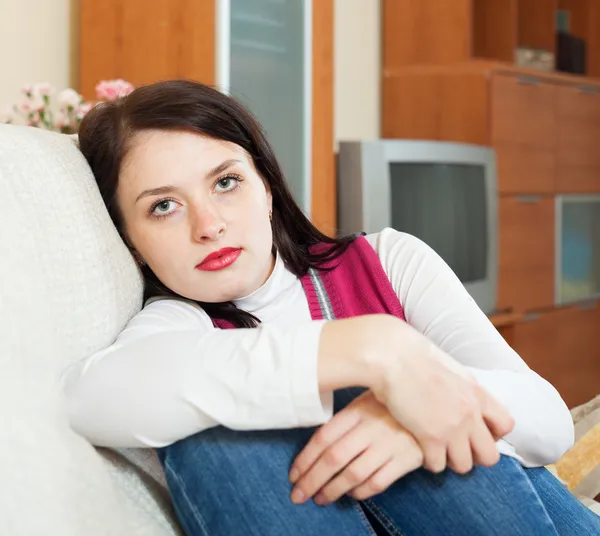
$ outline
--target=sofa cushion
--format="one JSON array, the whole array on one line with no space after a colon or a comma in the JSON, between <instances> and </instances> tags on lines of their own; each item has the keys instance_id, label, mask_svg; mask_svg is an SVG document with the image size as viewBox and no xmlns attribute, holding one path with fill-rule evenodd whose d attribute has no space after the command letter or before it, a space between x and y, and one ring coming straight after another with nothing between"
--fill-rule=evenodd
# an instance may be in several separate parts
<instances>
[{"instance_id":1,"label":"sofa cushion","mask_svg":"<svg viewBox=\"0 0 600 536\"><path fill-rule=\"evenodd\" d=\"M155 491L127 459L114 453L100 452L70 429L60 386L60 373L71 363L109 345L142 304L143 283L136 264L114 228L101 199L89 167L70 137L29 127L0 124L0 197L2 201L0 233L0 423L0 458L2 482L0 489L0 514L2 533L17 535L58 534L68 536L176 534L176 528L167 499Z\"/></svg>"}]
</instances>

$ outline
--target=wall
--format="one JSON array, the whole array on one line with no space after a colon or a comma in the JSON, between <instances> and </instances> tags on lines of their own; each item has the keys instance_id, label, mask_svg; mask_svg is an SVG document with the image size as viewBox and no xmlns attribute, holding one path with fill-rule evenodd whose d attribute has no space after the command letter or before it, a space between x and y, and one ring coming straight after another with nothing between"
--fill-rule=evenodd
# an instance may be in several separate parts
<instances>
[{"instance_id":1,"label":"wall","mask_svg":"<svg viewBox=\"0 0 600 536\"><path fill-rule=\"evenodd\" d=\"M48 82L60 89L73 85L76 79L75 66L77 38L76 34L77 24L71 23L76 20L77 0L0 0L0 18L2 25L0 36L0 61L2 76L0 86L0 110L13 103L18 96L20 87L25 83ZM335 121L334 128L335 140L346 139L368 139L378 137L380 132L380 8L378 0L335 0L335 70L334 77Z\"/></svg>"},{"instance_id":2,"label":"wall","mask_svg":"<svg viewBox=\"0 0 600 536\"><path fill-rule=\"evenodd\" d=\"M75 41L74 30L77 26L69 23L73 20L77 0L0 0L0 19L2 23L0 34L0 63L1 67L0 96L0 110L12 104L19 95L19 90L24 83L47 82L60 89L70 86L72 82L73 72L72 68L75 50L70 44Z\"/></svg>"},{"instance_id":3,"label":"wall","mask_svg":"<svg viewBox=\"0 0 600 536\"><path fill-rule=\"evenodd\" d=\"M371 139L380 137L380 70L381 66L380 25L380 0L335 0L335 46L334 101L335 119L334 130L336 142L343 139Z\"/></svg>"}]
</instances>

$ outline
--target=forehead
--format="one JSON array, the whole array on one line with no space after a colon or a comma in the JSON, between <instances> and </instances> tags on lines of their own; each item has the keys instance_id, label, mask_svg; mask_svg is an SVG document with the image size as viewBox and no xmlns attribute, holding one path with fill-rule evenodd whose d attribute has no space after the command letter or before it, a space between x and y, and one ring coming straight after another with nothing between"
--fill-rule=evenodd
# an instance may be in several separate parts
<instances>
[{"instance_id":1,"label":"forehead","mask_svg":"<svg viewBox=\"0 0 600 536\"><path fill-rule=\"evenodd\" d=\"M124 191L138 190L182 182L203 176L226 160L234 159L241 161L241 165L247 165L253 167L251 159L244 149L233 143L190 132L150 130L136 134L132 141L131 146L123 162L119 176L119 190Z\"/></svg>"},{"instance_id":2,"label":"forehead","mask_svg":"<svg viewBox=\"0 0 600 536\"><path fill-rule=\"evenodd\" d=\"M131 143L129 151L123 164L125 166L152 166L167 163L173 165L173 160L179 161L183 159L195 161L199 167L205 166L208 170L224 160L233 158L249 162L249 155L239 146L231 142L220 140L192 132L151 130L136 134Z\"/></svg>"}]
</instances>

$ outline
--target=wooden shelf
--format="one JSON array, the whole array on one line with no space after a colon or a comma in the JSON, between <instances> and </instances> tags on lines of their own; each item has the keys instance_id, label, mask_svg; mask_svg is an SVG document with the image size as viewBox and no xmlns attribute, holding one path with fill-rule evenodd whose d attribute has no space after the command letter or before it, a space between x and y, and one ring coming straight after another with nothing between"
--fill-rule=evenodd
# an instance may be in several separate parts
<instances>
[{"instance_id":1,"label":"wooden shelf","mask_svg":"<svg viewBox=\"0 0 600 536\"><path fill-rule=\"evenodd\" d=\"M533 79L572 86L577 85L581 87L600 87L600 77L593 77L555 71L545 71L529 68L518 67L509 62L480 59L475 59L462 62L410 65L390 68L385 66L381 75L386 78L409 74L473 74L485 71L511 75L529 77Z\"/></svg>"},{"instance_id":2,"label":"wooden shelf","mask_svg":"<svg viewBox=\"0 0 600 536\"><path fill-rule=\"evenodd\" d=\"M556 15L558 10L567 10L570 14L570 33L583 39L586 44L586 70L588 75L600 77L600 2L596 0L429 0L425 1L405 0L382 0L383 63L386 69L418 64L453 63L479 58L514 63L517 47L529 47L548 51L556 56Z\"/></svg>"},{"instance_id":3,"label":"wooden shelf","mask_svg":"<svg viewBox=\"0 0 600 536\"><path fill-rule=\"evenodd\" d=\"M523 319L524 315L523 313L509 312L505 312L501 313L495 313L487 317L496 328L500 328L513 325Z\"/></svg>"}]
</instances>

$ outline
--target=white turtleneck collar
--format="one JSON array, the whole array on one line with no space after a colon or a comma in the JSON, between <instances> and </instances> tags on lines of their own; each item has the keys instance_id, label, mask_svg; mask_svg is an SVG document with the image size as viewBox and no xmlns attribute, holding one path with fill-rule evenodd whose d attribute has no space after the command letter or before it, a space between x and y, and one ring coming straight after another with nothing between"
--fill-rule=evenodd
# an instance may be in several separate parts
<instances>
[{"instance_id":1,"label":"white turtleneck collar","mask_svg":"<svg viewBox=\"0 0 600 536\"><path fill-rule=\"evenodd\" d=\"M284 309L294 302L295 295L299 292L303 293L302 287L301 283L297 277L287 269L279 254L276 254L275 267L265 283L252 293L244 297L234 300L237 307L251 313L261 319L262 322L267 321L282 313Z\"/></svg>"}]
</instances>

